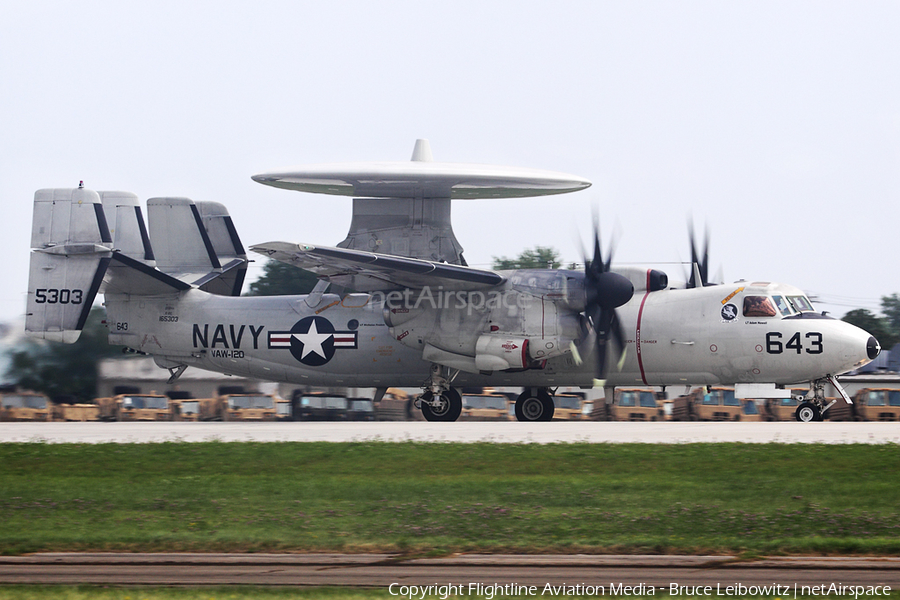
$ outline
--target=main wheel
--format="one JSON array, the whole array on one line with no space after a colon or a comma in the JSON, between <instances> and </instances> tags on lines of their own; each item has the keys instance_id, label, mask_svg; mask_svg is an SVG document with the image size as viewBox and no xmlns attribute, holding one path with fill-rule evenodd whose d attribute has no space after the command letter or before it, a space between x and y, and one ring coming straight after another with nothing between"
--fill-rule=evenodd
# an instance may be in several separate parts
<instances>
[{"instance_id":1,"label":"main wheel","mask_svg":"<svg viewBox=\"0 0 900 600\"><path fill-rule=\"evenodd\" d=\"M515 406L515 413L518 421L534 422L543 421L550 421L555 411L555 407L551 396L542 390L535 393L528 389L517 398Z\"/></svg>"},{"instance_id":2,"label":"main wheel","mask_svg":"<svg viewBox=\"0 0 900 600\"><path fill-rule=\"evenodd\" d=\"M811 402L805 401L799 405L795 413L796 420L802 422L811 422L820 420L820 412L818 406Z\"/></svg>"},{"instance_id":3,"label":"main wheel","mask_svg":"<svg viewBox=\"0 0 900 600\"><path fill-rule=\"evenodd\" d=\"M439 397L435 398L433 393L429 391L424 393L421 397L421 408L424 418L428 421L451 422L455 421L459 418L462 408L462 403L460 394L454 389L450 388L441 394Z\"/></svg>"}]
</instances>

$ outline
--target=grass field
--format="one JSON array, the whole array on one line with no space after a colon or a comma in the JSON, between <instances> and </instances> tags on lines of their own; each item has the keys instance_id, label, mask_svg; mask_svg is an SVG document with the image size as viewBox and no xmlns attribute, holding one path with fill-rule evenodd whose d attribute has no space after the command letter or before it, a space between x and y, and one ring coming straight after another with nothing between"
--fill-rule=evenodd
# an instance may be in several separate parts
<instances>
[{"instance_id":1,"label":"grass field","mask_svg":"<svg viewBox=\"0 0 900 600\"><path fill-rule=\"evenodd\" d=\"M893 445L746 445L742 444L626 445L582 444L530 445L415 443L207 443L77 445L34 443L0 445L0 552L7 554L41 551L218 551L265 552L376 551L432 556L451 552L726 553L900 554L900 449Z\"/></svg>"}]
</instances>

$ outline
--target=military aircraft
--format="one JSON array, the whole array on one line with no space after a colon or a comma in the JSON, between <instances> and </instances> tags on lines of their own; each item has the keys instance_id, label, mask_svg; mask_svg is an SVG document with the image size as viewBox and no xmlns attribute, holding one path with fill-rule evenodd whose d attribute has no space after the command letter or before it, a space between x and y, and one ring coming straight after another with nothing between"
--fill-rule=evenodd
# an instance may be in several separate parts
<instances>
[{"instance_id":1,"label":"military aircraft","mask_svg":"<svg viewBox=\"0 0 900 600\"><path fill-rule=\"evenodd\" d=\"M97 293L104 293L110 342L149 355L176 380L189 366L267 380L310 385L375 387L377 401L388 387L422 387L418 405L428 421L455 421L461 412L460 386L518 386L525 389L514 405L521 421L548 421L555 411L551 393L558 387L604 385L609 399L615 386L639 384L663 386L733 384L738 398L789 397L788 385L809 381L811 390L796 413L799 420L817 420L827 408L822 390L826 381L841 390L835 376L873 360L880 350L876 339L859 328L815 312L807 296L796 287L760 281L707 286L704 262L695 257L694 276L685 286L670 285L664 271L631 267L614 269L595 232L593 255L584 270L540 269L497 271L468 267L450 223L451 200L562 194L585 189L591 182L573 175L529 169L434 162L427 141L419 140L410 162L315 165L260 174L252 178L266 185L308 192L353 196L353 215L347 239L333 247L274 241L251 246L252 251L315 273L321 280L311 294L299 296L240 297L249 259L224 205L181 198L150 198L145 223L137 196L124 192L94 192L84 187L38 190L35 195L26 330L41 339L75 342Z\"/></svg>"}]
</instances>

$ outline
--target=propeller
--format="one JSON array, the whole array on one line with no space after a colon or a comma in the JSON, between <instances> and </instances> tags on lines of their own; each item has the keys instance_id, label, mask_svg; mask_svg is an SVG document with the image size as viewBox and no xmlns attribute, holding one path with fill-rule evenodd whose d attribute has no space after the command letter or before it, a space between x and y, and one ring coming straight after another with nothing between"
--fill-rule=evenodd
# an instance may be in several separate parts
<instances>
[{"instance_id":1,"label":"propeller","mask_svg":"<svg viewBox=\"0 0 900 600\"><path fill-rule=\"evenodd\" d=\"M702 253L698 251L698 246L692 222L690 220L688 224L691 249L691 273L687 280L686 288L692 288L716 285L721 284L724 280L723 270L720 265L713 280L710 280L709 273L709 242L710 238L708 226L705 232L703 244Z\"/></svg>"},{"instance_id":2,"label":"propeller","mask_svg":"<svg viewBox=\"0 0 900 600\"><path fill-rule=\"evenodd\" d=\"M597 379L604 379L606 367L606 351L610 338L617 345L620 351L625 350L625 336L615 310L626 303L632 298L634 291L633 285L629 279L610 270L613 252L611 247L605 261L602 252L599 231L595 222L593 257L585 266L585 311L587 331L582 341L582 348L589 353L592 349L595 355Z\"/></svg>"},{"instance_id":3,"label":"propeller","mask_svg":"<svg viewBox=\"0 0 900 600\"><path fill-rule=\"evenodd\" d=\"M688 289L709 285L708 269L709 265L709 229L706 230L703 248L701 256L698 252L694 231L693 224L689 222L689 234L691 249L691 274L687 286Z\"/></svg>"}]
</instances>

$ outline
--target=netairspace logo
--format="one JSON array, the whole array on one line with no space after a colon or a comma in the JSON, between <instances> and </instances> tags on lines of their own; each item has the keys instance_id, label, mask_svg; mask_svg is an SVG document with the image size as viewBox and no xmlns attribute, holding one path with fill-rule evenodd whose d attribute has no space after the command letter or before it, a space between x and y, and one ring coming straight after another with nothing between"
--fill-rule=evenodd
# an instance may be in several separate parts
<instances>
[{"instance_id":1,"label":"netairspace logo","mask_svg":"<svg viewBox=\"0 0 900 600\"><path fill-rule=\"evenodd\" d=\"M461 290L446 290L442 287L434 288L426 286L419 290L408 289L386 292L376 291L371 294L371 302L377 305L382 305L389 310L400 311L423 309L441 310L446 309L464 309L470 314L487 310L516 308L526 309L534 299L531 295L508 290L504 291L491 290L486 293L478 290L473 291Z\"/></svg>"}]
</instances>

